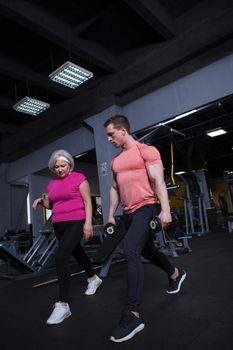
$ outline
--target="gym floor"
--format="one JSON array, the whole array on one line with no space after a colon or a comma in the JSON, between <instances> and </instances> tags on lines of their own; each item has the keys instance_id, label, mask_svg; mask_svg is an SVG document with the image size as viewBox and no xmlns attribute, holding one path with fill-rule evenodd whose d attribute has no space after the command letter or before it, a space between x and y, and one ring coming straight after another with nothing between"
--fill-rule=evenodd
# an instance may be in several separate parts
<instances>
[{"instance_id":1,"label":"gym floor","mask_svg":"<svg viewBox=\"0 0 233 350\"><path fill-rule=\"evenodd\" d=\"M144 330L129 341L121 344L116 344L109 341L110 334L118 322L125 297L126 288L125 283L126 271L124 262L111 266L109 273L96 295L88 297L84 295L86 284L84 275L77 275L72 277L71 300L72 316L59 325L53 326L47 326L45 322L50 313L57 294L57 283L52 283L42 287L33 288L33 285L54 277L53 275L21 280L0 280L0 346L2 350L20 349L29 350L65 349L70 350L76 349L95 350L125 349L168 350L189 350L214 349L229 350L233 348L233 275L232 271L233 261L233 235L225 231L213 233L191 239L190 244L192 252L172 259L173 264L184 268L187 272L187 277L179 294L173 295L166 294L167 279L163 272L154 267L150 263L145 263L145 276L143 314L146 326Z\"/></svg>"}]
</instances>

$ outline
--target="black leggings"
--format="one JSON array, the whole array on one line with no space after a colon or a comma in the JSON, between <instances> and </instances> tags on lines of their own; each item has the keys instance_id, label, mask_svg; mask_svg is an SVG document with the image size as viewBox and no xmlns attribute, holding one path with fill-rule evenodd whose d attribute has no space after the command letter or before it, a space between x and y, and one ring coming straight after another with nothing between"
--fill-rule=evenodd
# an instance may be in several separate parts
<instances>
[{"instance_id":1,"label":"black leggings","mask_svg":"<svg viewBox=\"0 0 233 350\"><path fill-rule=\"evenodd\" d=\"M170 276L174 273L175 270L166 256L156 248L153 239L149 226L150 219L156 212L155 204L149 204L138 209L131 214L124 214L123 219L126 226L127 232L123 242L123 247L127 263L128 272L127 277L128 290L127 297L126 309L132 311L138 311L142 296L143 282L143 277L144 273L143 268L143 263L141 257L142 256L164 271Z\"/></svg>"},{"instance_id":2,"label":"black leggings","mask_svg":"<svg viewBox=\"0 0 233 350\"><path fill-rule=\"evenodd\" d=\"M56 267L59 286L59 301L68 303L69 299L70 278L69 265L69 261L71 256L73 255L81 267L83 269L84 269L88 278L94 276L91 263L89 258L86 254L80 243L83 236L83 230L84 220L75 221L59 222L53 224L56 236L59 242L58 249L57 247L55 258Z\"/></svg>"}]
</instances>

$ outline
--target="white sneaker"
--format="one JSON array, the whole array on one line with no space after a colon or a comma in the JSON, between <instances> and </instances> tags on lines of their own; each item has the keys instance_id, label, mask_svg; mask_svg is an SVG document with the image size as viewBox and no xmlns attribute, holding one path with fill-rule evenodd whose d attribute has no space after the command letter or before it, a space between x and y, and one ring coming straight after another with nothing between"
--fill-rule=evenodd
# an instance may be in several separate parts
<instances>
[{"instance_id":1,"label":"white sneaker","mask_svg":"<svg viewBox=\"0 0 233 350\"><path fill-rule=\"evenodd\" d=\"M102 281L96 274L96 278L93 280L88 279L88 284L87 288L85 292L85 295L91 295L95 294L96 291L101 284L102 282Z\"/></svg>"},{"instance_id":2,"label":"white sneaker","mask_svg":"<svg viewBox=\"0 0 233 350\"><path fill-rule=\"evenodd\" d=\"M62 322L64 319L69 317L70 315L71 317L71 312L68 304L65 304L60 302L56 302L54 305L54 307L53 311L48 319L46 323L50 325L54 324L58 324Z\"/></svg>"}]
</instances>

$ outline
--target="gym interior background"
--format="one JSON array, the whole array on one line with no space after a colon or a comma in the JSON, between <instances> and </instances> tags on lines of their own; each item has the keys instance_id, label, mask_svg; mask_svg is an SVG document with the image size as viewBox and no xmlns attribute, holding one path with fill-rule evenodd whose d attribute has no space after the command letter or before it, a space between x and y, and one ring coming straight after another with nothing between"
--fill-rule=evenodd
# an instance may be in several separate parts
<instances>
[{"instance_id":1,"label":"gym interior background","mask_svg":"<svg viewBox=\"0 0 233 350\"><path fill-rule=\"evenodd\" d=\"M209 308L206 314L195 314L186 332L177 325L176 330L181 337L178 349L200 349L200 345L229 349L233 340L228 330L232 328L232 317L224 315L216 305L222 305L222 310L232 310L232 302L228 296L233 289L229 269L232 263L233 197L233 32L233 2L226 0L171 0L65 1L14 1L0 0L1 53L0 58L0 225L1 250L0 261L2 295L12 300L17 295L30 295L31 302L36 297L44 298L55 288L53 284L36 291L29 288L54 273L48 264L53 254L44 254L49 244L53 252L55 241L48 235L43 236L42 232L49 231L48 212L31 210L32 200L41 195L51 177L46 165L51 152L59 148L65 148L74 156L76 169L86 174L89 180L96 210L96 239L90 252L103 241L103 233L101 227L106 221L108 206L108 192L111 182L110 161L117 151L107 142L103 125L106 119L116 113L125 114L129 118L135 138L141 141L158 147L162 156L171 207L178 214L181 231L193 238L188 239L188 254L177 256L193 275L188 282L182 307L190 310L193 281L200 287L195 295L196 307ZM53 81L50 76L67 62L71 62L92 73L92 78L73 89ZM39 115L30 115L16 110L16 105L27 96L46 103L50 106ZM167 316L159 333L175 332L168 315L172 311L182 323L186 316L173 303L170 311L166 307ZM207 285L202 294L203 278L197 274L203 267L210 280L218 278L224 286L221 292L217 287L215 296ZM109 272L106 266L106 296L111 295L110 280L115 278L121 281L123 265L114 263ZM164 235L158 244L165 245L172 258L177 247L172 247ZM142 337L133 346L152 346ZM161 343L167 350L172 346L166 338L160 338ZM224 130L220 136L210 137L206 132ZM32 259L30 250L37 243L36 260ZM82 338L85 348L94 349L97 344L88 344ZM42 335L38 319L34 331ZM100 344L105 334L101 328L98 337ZM155 289L158 302L166 303ZM7 300L8 309L4 311L7 316L11 303ZM152 297L148 284L145 292ZM153 275L146 264L146 274ZM15 347L7 342L6 350ZM2 324L10 327L3 316ZM35 266L41 258L40 269ZM51 336L46 329L45 339ZM106 298L102 308L108 307ZM216 315L210 312L216 306ZM217 278L212 268L219 272ZM102 312L94 305L93 310ZM76 340L69 347L74 348ZM21 317L20 310L16 322ZM111 346L106 342L106 348Z\"/></svg>"}]
</instances>

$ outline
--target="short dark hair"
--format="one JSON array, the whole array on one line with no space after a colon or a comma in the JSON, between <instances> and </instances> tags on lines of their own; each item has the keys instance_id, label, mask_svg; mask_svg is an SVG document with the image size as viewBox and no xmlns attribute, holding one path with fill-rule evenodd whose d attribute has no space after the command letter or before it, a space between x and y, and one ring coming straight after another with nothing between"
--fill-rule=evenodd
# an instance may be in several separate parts
<instances>
[{"instance_id":1,"label":"short dark hair","mask_svg":"<svg viewBox=\"0 0 233 350\"><path fill-rule=\"evenodd\" d=\"M123 115L115 115L111 117L104 123L104 127L106 127L110 124L113 124L113 127L116 129L125 128L128 133L130 133L130 125L129 121L127 117Z\"/></svg>"}]
</instances>

